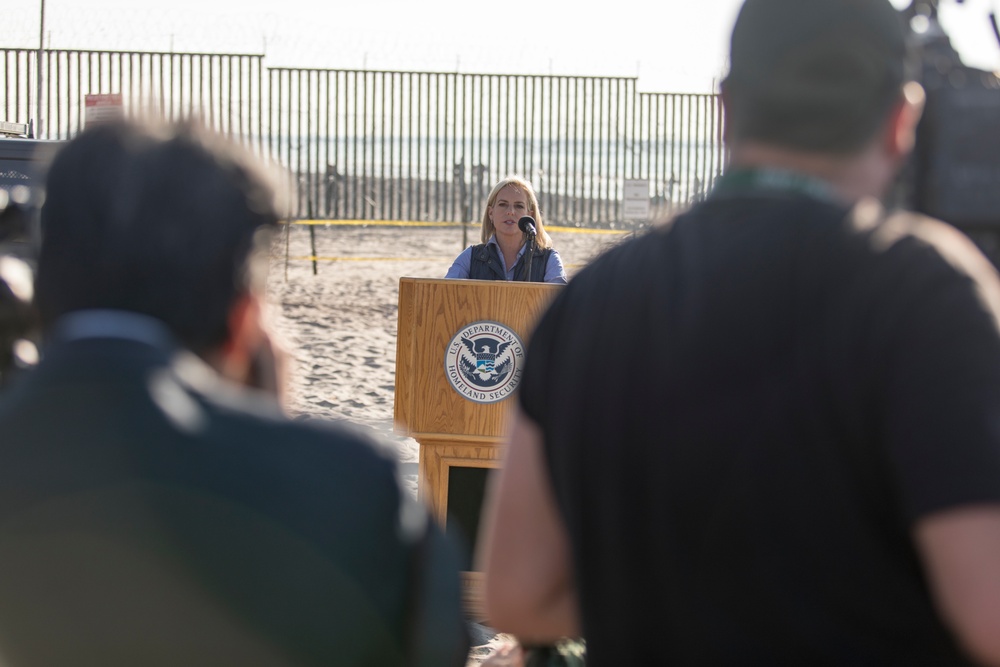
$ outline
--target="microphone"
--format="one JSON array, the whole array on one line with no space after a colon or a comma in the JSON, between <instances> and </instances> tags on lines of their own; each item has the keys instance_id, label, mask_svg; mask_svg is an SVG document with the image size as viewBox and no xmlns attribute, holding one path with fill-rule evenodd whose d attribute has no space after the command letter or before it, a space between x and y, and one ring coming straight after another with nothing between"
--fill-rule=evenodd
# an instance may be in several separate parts
<instances>
[{"instance_id":1,"label":"microphone","mask_svg":"<svg viewBox=\"0 0 1000 667\"><path fill-rule=\"evenodd\" d=\"M535 237L536 235L535 220L530 216L524 216L519 219L518 224L519 229L530 237Z\"/></svg>"}]
</instances>

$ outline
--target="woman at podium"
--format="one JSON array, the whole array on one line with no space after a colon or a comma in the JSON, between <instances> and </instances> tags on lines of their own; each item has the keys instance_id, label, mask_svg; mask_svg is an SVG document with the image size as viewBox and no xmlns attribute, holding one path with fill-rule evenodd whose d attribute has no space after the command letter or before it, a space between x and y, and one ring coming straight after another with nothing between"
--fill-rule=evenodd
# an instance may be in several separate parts
<instances>
[{"instance_id":1,"label":"woman at podium","mask_svg":"<svg viewBox=\"0 0 1000 667\"><path fill-rule=\"evenodd\" d=\"M542 282L566 284L567 278L559 253L551 247L551 239L545 230L534 190L528 181L518 176L509 176L496 184L489 196L482 220L481 243L465 249L456 259L447 273L445 278Z\"/></svg>"}]
</instances>

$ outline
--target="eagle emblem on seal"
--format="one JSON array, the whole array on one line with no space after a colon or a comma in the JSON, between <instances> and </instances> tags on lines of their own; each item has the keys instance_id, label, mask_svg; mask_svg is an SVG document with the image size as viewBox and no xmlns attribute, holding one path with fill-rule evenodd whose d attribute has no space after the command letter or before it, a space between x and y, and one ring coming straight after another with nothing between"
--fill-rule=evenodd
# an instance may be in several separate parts
<instances>
[{"instance_id":1,"label":"eagle emblem on seal","mask_svg":"<svg viewBox=\"0 0 1000 667\"><path fill-rule=\"evenodd\" d=\"M469 382L481 386L488 386L502 381L510 371L514 358L506 352L512 343L490 338L484 338L473 340L462 336L461 341L464 348L460 354L459 364L463 374Z\"/></svg>"}]
</instances>

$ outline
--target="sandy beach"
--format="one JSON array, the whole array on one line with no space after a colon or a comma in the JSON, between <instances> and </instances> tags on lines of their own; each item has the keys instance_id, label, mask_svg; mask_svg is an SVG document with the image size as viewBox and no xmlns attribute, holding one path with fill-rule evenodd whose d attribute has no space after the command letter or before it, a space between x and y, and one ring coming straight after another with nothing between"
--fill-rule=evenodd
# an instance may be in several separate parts
<instances>
[{"instance_id":1,"label":"sandy beach","mask_svg":"<svg viewBox=\"0 0 1000 667\"><path fill-rule=\"evenodd\" d=\"M309 227L294 224L275 241L267 284L274 325L292 356L286 406L294 416L346 420L370 426L395 443L409 487L416 492L418 450L414 440L392 434L397 321L398 279L403 276L442 278L456 255L463 249L461 227L419 227L332 225L315 226L317 266L315 276L311 260ZM566 232L553 231L551 235L571 275L605 249L623 240L625 234ZM479 227L469 229L468 242L478 241Z\"/></svg>"},{"instance_id":2,"label":"sandy beach","mask_svg":"<svg viewBox=\"0 0 1000 667\"><path fill-rule=\"evenodd\" d=\"M342 226L315 226L317 266L314 275L308 226L293 225L274 243L268 280L268 290L273 324L291 356L286 407L294 417L345 420L371 427L396 447L408 489L416 496L418 471L418 445L413 439L393 434L393 411L399 278L403 276L441 278L462 248L462 227ZM626 234L555 232L551 234L570 276L604 250L626 238ZM474 667L512 639L487 633L473 638L473 645L481 645L470 654L468 666ZM468 242L478 242L479 228L469 228Z\"/></svg>"}]
</instances>

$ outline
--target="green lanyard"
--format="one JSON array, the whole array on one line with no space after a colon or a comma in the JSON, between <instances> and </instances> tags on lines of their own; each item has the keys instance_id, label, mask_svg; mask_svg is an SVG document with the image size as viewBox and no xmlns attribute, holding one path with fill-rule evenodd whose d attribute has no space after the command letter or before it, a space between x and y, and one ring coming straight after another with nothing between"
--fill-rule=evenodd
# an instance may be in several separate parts
<instances>
[{"instance_id":1,"label":"green lanyard","mask_svg":"<svg viewBox=\"0 0 1000 667\"><path fill-rule=\"evenodd\" d=\"M835 203L839 201L830 185L820 179L797 172L770 168L733 168L724 173L717 181L709 196L711 198L730 197L758 193L773 193L800 194L824 201Z\"/></svg>"}]
</instances>

